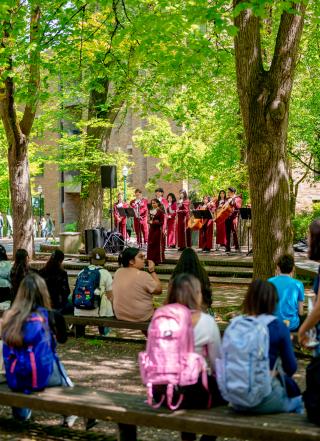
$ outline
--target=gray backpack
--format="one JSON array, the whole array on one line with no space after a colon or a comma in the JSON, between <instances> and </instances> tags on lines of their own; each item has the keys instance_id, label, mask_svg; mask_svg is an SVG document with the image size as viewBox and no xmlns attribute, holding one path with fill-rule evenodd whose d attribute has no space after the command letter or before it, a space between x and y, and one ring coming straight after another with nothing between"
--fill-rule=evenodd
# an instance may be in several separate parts
<instances>
[{"instance_id":1,"label":"gray backpack","mask_svg":"<svg viewBox=\"0 0 320 441\"><path fill-rule=\"evenodd\" d=\"M246 408L250 408L259 404L265 397L271 393L271 381L269 355L269 337L268 324L272 322L277 317L270 315L263 314L257 317L241 316L234 318L224 333L221 351L221 358L216 360L216 365L217 381L222 395L224 399L232 404Z\"/></svg>"}]
</instances>

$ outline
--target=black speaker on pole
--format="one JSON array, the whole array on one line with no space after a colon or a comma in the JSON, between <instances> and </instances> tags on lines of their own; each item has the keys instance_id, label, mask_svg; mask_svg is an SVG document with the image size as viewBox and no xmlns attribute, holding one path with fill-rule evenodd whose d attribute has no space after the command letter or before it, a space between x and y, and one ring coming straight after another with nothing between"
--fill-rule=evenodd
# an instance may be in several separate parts
<instances>
[{"instance_id":1,"label":"black speaker on pole","mask_svg":"<svg viewBox=\"0 0 320 441\"><path fill-rule=\"evenodd\" d=\"M114 164L110 166L101 166L101 184L102 188L117 188L117 168Z\"/></svg>"}]
</instances>

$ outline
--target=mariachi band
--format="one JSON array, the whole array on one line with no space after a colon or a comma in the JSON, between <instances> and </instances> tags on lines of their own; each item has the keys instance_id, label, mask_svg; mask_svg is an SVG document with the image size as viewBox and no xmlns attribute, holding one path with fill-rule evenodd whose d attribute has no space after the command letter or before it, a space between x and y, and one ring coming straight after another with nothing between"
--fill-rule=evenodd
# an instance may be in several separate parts
<instances>
[{"instance_id":1,"label":"mariachi band","mask_svg":"<svg viewBox=\"0 0 320 441\"><path fill-rule=\"evenodd\" d=\"M239 212L242 205L242 195L237 195L235 187L229 187L227 191L221 190L217 197L204 196L200 204L194 206L189 199L186 190L180 190L178 201L173 193L169 193L165 199L163 188L156 188L154 197L150 203L142 195L141 190L136 189L134 199L128 203L124 201L121 193L118 194L118 199L114 205L113 213L116 227L123 237L127 239L127 229L128 217L123 215L121 208L131 208L134 228L138 245L148 244L147 253L147 258L158 264L164 261L164 253L165 247L176 248L180 251L187 247L191 247L191 230L199 230L199 247L204 252L210 252L213 244L214 226L216 230L216 249L223 247L229 253L231 249L231 234L233 239L233 244L236 251L240 251L237 231Z\"/></svg>"}]
</instances>

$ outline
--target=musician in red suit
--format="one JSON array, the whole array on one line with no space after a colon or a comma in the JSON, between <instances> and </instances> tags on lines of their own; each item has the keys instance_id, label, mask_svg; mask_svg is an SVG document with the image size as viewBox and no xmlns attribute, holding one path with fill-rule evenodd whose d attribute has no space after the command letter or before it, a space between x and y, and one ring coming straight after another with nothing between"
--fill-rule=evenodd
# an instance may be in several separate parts
<instances>
[{"instance_id":1,"label":"musician in red suit","mask_svg":"<svg viewBox=\"0 0 320 441\"><path fill-rule=\"evenodd\" d=\"M217 222L216 225L216 250L219 250L220 246L226 247L226 229L225 222L221 222L221 223ZM215 210L220 209L226 202L227 201L226 194L225 190L220 190L218 197L215 204Z\"/></svg>"},{"instance_id":2,"label":"musician in red suit","mask_svg":"<svg viewBox=\"0 0 320 441\"><path fill-rule=\"evenodd\" d=\"M212 248L213 238L213 220L211 219L203 219L202 222L202 226L199 231L199 248L200 248L205 252L210 252L211 248ZM200 207L198 207L198 210L209 210L211 205L210 204L210 197L208 196L204 196L203 199L202 203Z\"/></svg>"},{"instance_id":3,"label":"musician in red suit","mask_svg":"<svg viewBox=\"0 0 320 441\"><path fill-rule=\"evenodd\" d=\"M127 203L123 201L123 197L122 193L118 193L118 198L117 202L114 203L113 210L114 220L117 231L121 233L125 241L127 237L126 224L126 216L121 216L119 213L118 208L127 208L128 204Z\"/></svg>"},{"instance_id":4,"label":"musician in red suit","mask_svg":"<svg viewBox=\"0 0 320 441\"><path fill-rule=\"evenodd\" d=\"M158 199L161 204L162 204L165 217L164 216L163 231L164 235L166 236L167 232L167 217L168 201L163 197L164 193L164 192L163 188L160 187L156 189L155 192L156 199Z\"/></svg>"},{"instance_id":5,"label":"musician in red suit","mask_svg":"<svg viewBox=\"0 0 320 441\"><path fill-rule=\"evenodd\" d=\"M190 201L187 194L185 190L180 190L179 195L180 198L177 204L177 243L179 248L178 251L183 251L187 247L191 247L191 231L188 227L188 223L190 216Z\"/></svg>"},{"instance_id":6,"label":"musician in red suit","mask_svg":"<svg viewBox=\"0 0 320 441\"><path fill-rule=\"evenodd\" d=\"M233 187L229 187L227 193L227 201L230 206L233 207L233 210L229 217L225 220L226 236L226 252L231 252L231 232L233 236L233 242L236 251L240 251L237 233L238 219L240 209L242 205L242 200L241 196L236 196L236 189Z\"/></svg>"},{"instance_id":7,"label":"musician in red suit","mask_svg":"<svg viewBox=\"0 0 320 441\"><path fill-rule=\"evenodd\" d=\"M165 216L165 214L162 208L162 205L158 199L156 198L151 200L152 209L149 212L149 219L148 221L149 227L147 257L148 260L152 260L156 265L164 261L165 257L164 253L165 251L165 237L163 231L163 227Z\"/></svg>"},{"instance_id":8,"label":"musician in red suit","mask_svg":"<svg viewBox=\"0 0 320 441\"><path fill-rule=\"evenodd\" d=\"M155 192L156 199L158 199L163 206L164 207L164 211L166 212L168 207L168 202L164 197L164 192L163 188L160 187L156 189Z\"/></svg>"},{"instance_id":9,"label":"musician in red suit","mask_svg":"<svg viewBox=\"0 0 320 441\"><path fill-rule=\"evenodd\" d=\"M168 207L167 210L167 246L171 248L175 248L176 246L176 223L177 207L176 198L174 194L170 192L167 196Z\"/></svg>"},{"instance_id":10,"label":"musician in red suit","mask_svg":"<svg viewBox=\"0 0 320 441\"><path fill-rule=\"evenodd\" d=\"M143 237L143 241L146 245L148 236L148 205L147 199L142 197L142 193L140 189L135 189L135 199L130 202L130 206L134 209L135 214L134 219L134 228L136 235L138 245L141 246L142 244L142 235Z\"/></svg>"}]
</instances>

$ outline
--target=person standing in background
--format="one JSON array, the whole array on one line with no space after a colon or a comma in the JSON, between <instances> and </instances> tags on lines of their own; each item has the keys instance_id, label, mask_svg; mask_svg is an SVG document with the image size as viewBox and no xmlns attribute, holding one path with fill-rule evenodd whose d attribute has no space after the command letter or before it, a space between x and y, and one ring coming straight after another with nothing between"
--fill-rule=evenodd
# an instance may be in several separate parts
<instances>
[{"instance_id":1,"label":"person standing in background","mask_svg":"<svg viewBox=\"0 0 320 441\"><path fill-rule=\"evenodd\" d=\"M143 239L145 245L147 243L148 235L148 204L147 199L142 197L142 193L140 189L135 189L135 199L130 202L130 206L134 209L135 216L134 217L134 227L136 235L138 247L142 247L142 235Z\"/></svg>"},{"instance_id":2,"label":"person standing in background","mask_svg":"<svg viewBox=\"0 0 320 441\"><path fill-rule=\"evenodd\" d=\"M180 198L177 204L177 243L179 248L178 251L183 251L187 247L191 247L191 231L188 227L188 223L190 216L190 201L186 191L182 189L179 193Z\"/></svg>"},{"instance_id":3,"label":"person standing in background","mask_svg":"<svg viewBox=\"0 0 320 441\"><path fill-rule=\"evenodd\" d=\"M176 246L176 223L177 207L176 198L174 194L170 192L167 196L168 205L167 212L167 246L170 248L175 248Z\"/></svg>"}]
</instances>

